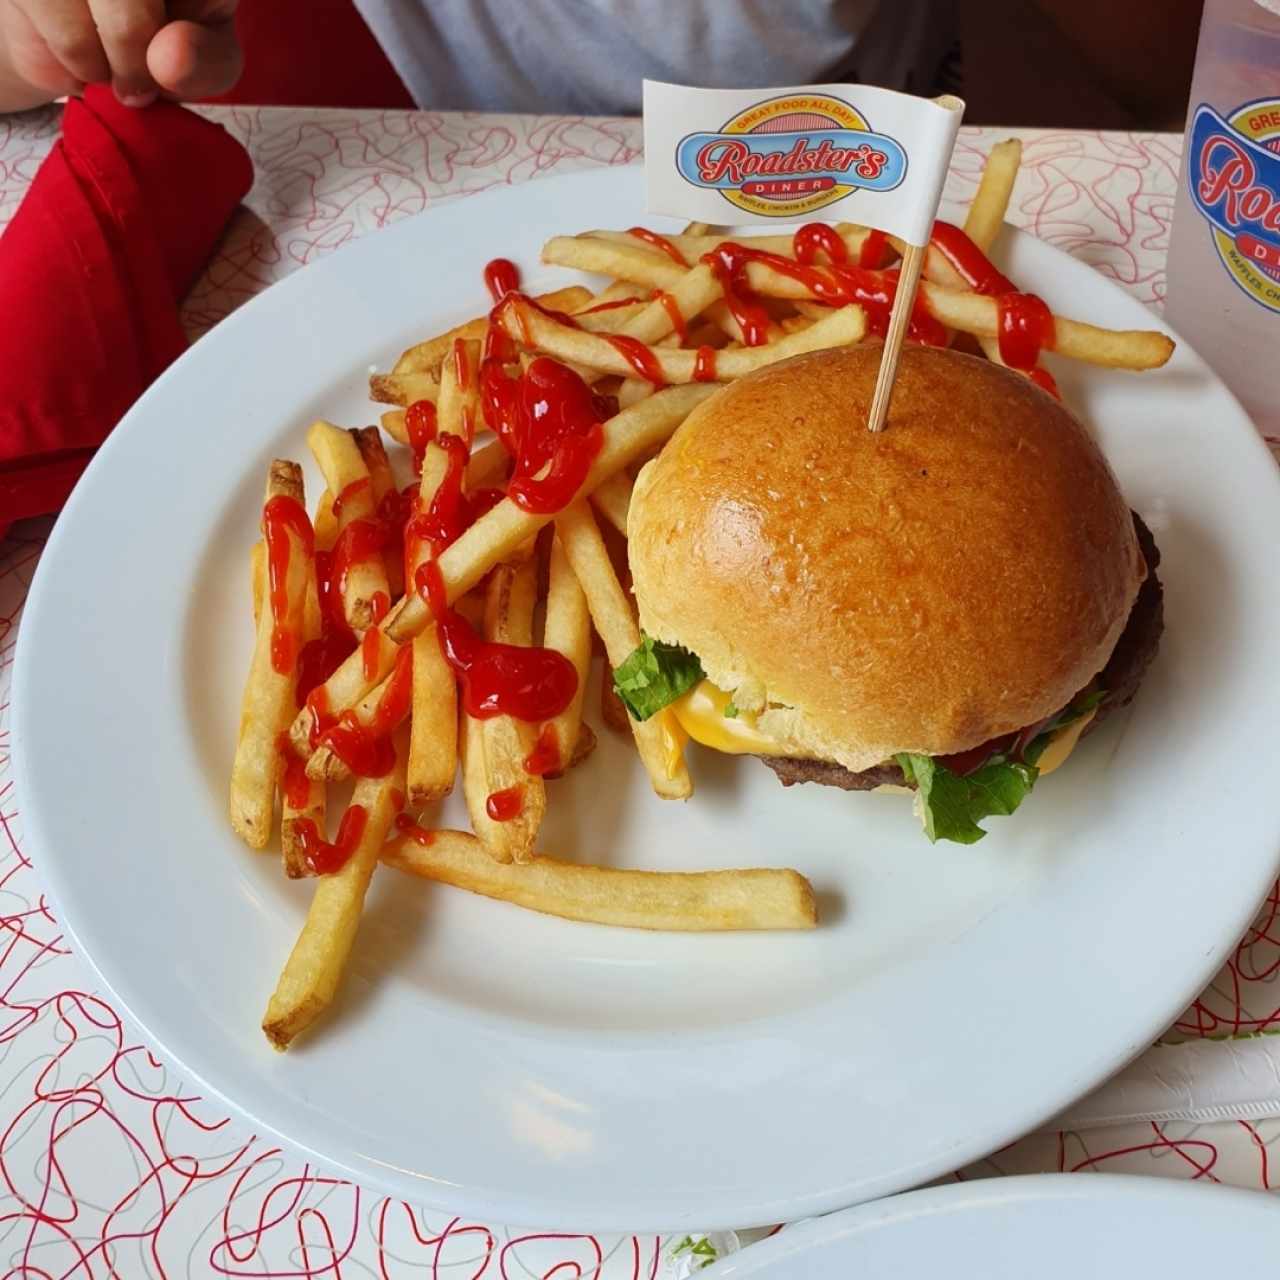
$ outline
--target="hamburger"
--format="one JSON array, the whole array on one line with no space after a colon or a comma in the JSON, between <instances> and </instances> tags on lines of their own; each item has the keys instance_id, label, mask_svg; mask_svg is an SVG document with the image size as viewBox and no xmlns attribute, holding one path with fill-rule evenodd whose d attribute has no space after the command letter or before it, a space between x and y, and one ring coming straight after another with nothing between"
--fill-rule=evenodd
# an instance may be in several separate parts
<instances>
[{"instance_id":1,"label":"hamburger","mask_svg":"<svg viewBox=\"0 0 1280 1280\"><path fill-rule=\"evenodd\" d=\"M634 716L670 716L684 734L715 750L757 756L787 785L810 781L855 790L895 787L912 790L927 837L969 843L983 837L982 819L1013 812L1043 776L1061 766L1081 738L1133 697L1159 643L1163 614L1157 550L1149 530L1125 502L1104 456L1084 426L1053 396L998 364L944 349L911 346L903 351L886 430L873 435L865 427L880 360L875 346L825 350L773 365L731 384L698 408L637 478L629 519L629 557L644 643L615 673L615 686Z\"/></svg>"}]
</instances>

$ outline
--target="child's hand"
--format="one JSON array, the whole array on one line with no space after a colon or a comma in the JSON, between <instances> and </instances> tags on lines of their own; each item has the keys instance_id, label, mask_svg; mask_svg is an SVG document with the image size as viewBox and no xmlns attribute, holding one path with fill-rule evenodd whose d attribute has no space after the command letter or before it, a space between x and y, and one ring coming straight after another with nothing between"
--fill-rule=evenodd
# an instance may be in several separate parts
<instances>
[{"instance_id":1,"label":"child's hand","mask_svg":"<svg viewBox=\"0 0 1280 1280\"><path fill-rule=\"evenodd\" d=\"M217 94L233 86L241 70L241 54L235 38L233 19L236 0L105 0L0 0L0 111L22 109L79 91L87 83L110 81L125 104L143 106L161 93L180 98L197 98Z\"/></svg>"}]
</instances>

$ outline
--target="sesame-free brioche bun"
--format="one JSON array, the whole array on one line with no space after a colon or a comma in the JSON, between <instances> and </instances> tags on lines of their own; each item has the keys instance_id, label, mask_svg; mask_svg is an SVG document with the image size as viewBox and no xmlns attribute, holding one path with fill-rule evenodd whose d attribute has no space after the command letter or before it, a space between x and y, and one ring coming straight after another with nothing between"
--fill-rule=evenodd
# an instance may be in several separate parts
<instances>
[{"instance_id":1,"label":"sesame-free brioche bun","mask_svg":"<svg viewBox=\"0 0 1280 1280\"><path fill-rule=\"evenodd\" d=\"M629 556L642 627L649 635L697 653L709 678L759 715L759 726L791 755L833 760L857 772L902 751L933 755L962 751L1055 714L1100 671L1115 647L1146 571L1130 512L1099 448L1070 412L1028 380L993 363L946 350L909 346L903 351L886 430L873 435L865 427L878 368L879 347L829 349L775 364L733 383L696 409L636 481L629 519Z\"/></svg>"}]
</instances>

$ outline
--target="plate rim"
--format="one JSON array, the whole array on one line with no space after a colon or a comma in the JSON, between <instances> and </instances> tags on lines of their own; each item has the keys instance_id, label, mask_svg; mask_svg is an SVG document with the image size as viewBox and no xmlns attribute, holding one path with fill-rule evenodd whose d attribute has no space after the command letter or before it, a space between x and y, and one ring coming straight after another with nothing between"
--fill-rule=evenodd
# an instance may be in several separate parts
<instances>
[{"instance_id":1,"label":"plate rim","mask_svg":"<svg viewBox=\"0 0 1280 1280\"><path fill-rule=\"evenodd\" d=\"M872 1177L862 1175L823 1192L758 1197L746 1211L728 1205L659 1215L648 1205L637 1212L591 1207L584 1215L541 1192L521 1197L525 1208L515 1208L508 1193L489 1194L482 1188L450 1186L446 1194L438 1196L439 1181L420 1172L389 1169L371 1155L334 1155L317 1140L318 1129L302 1137L265 1119L257 1107L241 1102L172 1049L104 971L84 943L76 911L65 914L66 882L55 857L48 863L39 814L24 807L24 830L39 873L56 905L57 917L76 949L116 1005L169 1062L232 1113L297 1150L355 1180L396 1194L501 1222L546 1223L604 1231L661 1231L691 1223L718 1228L794 1219L887 1194L962 1165L1035 1128L1143 1052L1173 1014L1202 990L1246 928L1280 867L1280 839L1272 851L1267 876L1240 907L1232 931L1202 955L1194 985L1177 999L1171 1014L1162 1009L1122 1045L1092 1059L1094 1065L1068 1098L1056 1095L1033 1106L1022 1105L1015 1118L989 1131L986 1137ZM269 305L279 306L304 289L313 289L361 252L356 243L395 238L410 242L421 218L442 211L438 208L411 217L354 243L263 291L221 322L169 368L138 401L92 461L64 511L76 512L92 490L94 479L132 431L143 431L151 399L182 377L194 350L216 358L223 342L235 345L241 326L252 326ZM37 718L26 690L27 651L35 647L35 625L19 626L12 694L14 766L19 795L34 795L26 764L27 724ZM61 556L71 523L61 518L55 525L30 588L23 614L36 617L44 610L52 563ZM623 175L608 167L553 177L556 185L589 187L629 176L638 184L638 166L625 166ZM1280 482L1271 455L1230 391L1211 373L1215 394L1226 396L1249 429L1247 439ZM1099 285L1122 296L1130 305L1143 306L1111 280L1098 276ZM519 199L520 186L477 194L492 199ZM1081 271L1091 268L1051 245L1037 241L1044 251L1059 255ZM1036 239L1025 232L1010 228L1015 238ZM1152 318L1159 329L1174 332L1156 316ZM444 208L471 203L451 200Z\"/></svg>"}]
</instances>

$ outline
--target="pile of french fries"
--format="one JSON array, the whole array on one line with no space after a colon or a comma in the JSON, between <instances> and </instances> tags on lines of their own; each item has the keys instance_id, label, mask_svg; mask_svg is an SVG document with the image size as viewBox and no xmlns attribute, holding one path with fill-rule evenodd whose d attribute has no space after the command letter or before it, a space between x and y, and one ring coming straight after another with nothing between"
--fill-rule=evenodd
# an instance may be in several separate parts
<instances>
[{"instance_id":1,"label":"pile of french fries","mask_svg":"<svg viewBox=\"0 0 1280 1280\"><path fill-rule=\"evenodd\" d=\"M667 710L642 722L630 717L612 690L611 674L641 643L633 602L617 569L634 474L714 390L697 349L714 350L713 379L720 384L798 353L865 341L869 325L859 305L822 306L796 278L752 261L745 281L768 309L767 342L748 346L716 272L699 258L730 237L700 223L669 239L688 264L631 233L597 231L548 241L543 260L606 277L602 288L568 287L529 301L511 293L492 312L407 349L390 372L371 378L371 398L390 407L377 427L348 430L317 421L306 438L326 485L304 530L287 526L288 563L259 542L252 561L256 641L244 697L229 803L233 828L255 850L269 845L278 807L284 872L291 877L315 876L311 907L267 1008L262 1028L282 1050L331 1004L356 933L367 889L377 864L565 918L638 928L691 930L807 928L816 923L813 889L800 873L784 869L667 873L588 867L534 853L557 775L588 760L596 738L583 716L595 634L606 657L599 702L603 724L629 736L656 795L676 800L692 794L681 729ZM413 445L408 415L423 401L435 406L436 435L421 453L416 498L424 511L446 479L452 436L469 450L462 483L465 494L504 484L511 461L499 440L471 445L484 423L476 370L490 325L502 327L523 366L540 354L564 362L620 407L603 425L603 444L572 503L554 514L533 514L503 496L439 554L434 563L446 598L488 641L553 648L577 671L577 696L546 724L467 714L437 636L433 611L414 586L431 546L371 543L329 587L316 574L316 555L329 555L357 521L374 528L407 477L408 451L385 444ZM922 303L952 336L998 360L996 302L969 289L940 251L928 252ZM1142 370L1164 363L1172 346L1160 333L1111 331L1055 315L1056 353L1102 365ZM282 626L306 643L322 636L324 609L338 610L359 643L303 706L297 662L282 673L274 645ZM977 247L987 251L1001 225L1019 163L1020 145L1012 140L994 147L964 226ZM352 775L342 757L314 734L315 704L379 744L378 776L359 776L340 826L332 793ZM473 833L433 830L435 810L459 775ZM301 467L279 459L269 467L265 499L304 500ZM646 368L660 370L662 383L646 379L611 334L643 344ZM792 257L791 236L734 237L742 244ZM335 870L316 854L328 821L337 828ZM840 223L836 228L855 260L867 229ZM552 767L530 768L541 755Z\"/></svg>"}]
</instances>

